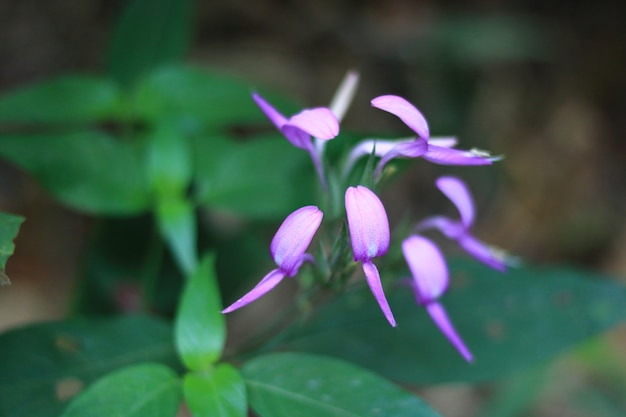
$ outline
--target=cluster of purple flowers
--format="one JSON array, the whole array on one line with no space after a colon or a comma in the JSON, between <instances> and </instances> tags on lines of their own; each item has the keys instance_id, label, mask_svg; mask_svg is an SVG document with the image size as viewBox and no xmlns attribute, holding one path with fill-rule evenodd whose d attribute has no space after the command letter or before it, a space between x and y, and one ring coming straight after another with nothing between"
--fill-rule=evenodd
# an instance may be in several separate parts
<instances>
[{"instance_id":1,"label":"cluster of purple flowers","mask_svg":"<svg viewBox=\"0 0 626 417\"><path fill-rule=\"evenodd\" d=\"M449 276L445 260L437 246L430 240L418 234L425 230L436 228L450 239L454 240L467 252L481 262L499 271L505 271L510 259L501 252L484 244L470 233L474 218L474 205L468 189L460 179L452 177L440 177L435 184L449 198L459 211L460 221L439 215L419 222L410 236L403 241L402 250L412 276L410 283L417 303L423 306L443 333L467 361L472 361L472 355L452 325L443 307L438 301L448 286ZM446 165L488 165L497 160L482 151L466 151L455 149L456 138L431 138L426 120L419 110L405 99L394 95L385 95L372 99L371 105L399 117L418 136L396 141L369 139L357 144L349 155L343 173L349 172L358 158L372 154L380 159L374 171L374 178L379 177L385 165L394 158L423 158L434 163ZM354 262L361 262L367 283L388 322L395 327L396 322L383 290L379 272L372 259L385 255L389 249L390 239L389 223L385 209L379 197L364 185L348 186L345 192L345 208ZM255 102L292 145L307 151L310 155L322 185L326 187L323 165L324 142L336 137L339 132L339 124L354 93L358 79L356 74L349 73L329 108L306 109L287 119L257 93L252 96ZM270 251L277 268L270 271L251 291L222 311L229 313L250 303L270 291L286 276L294 277L304 262L314 262L313 256L306 252L323 219L323 212L317 206L305 206L291 213L280 226L270 245Z\"/></svg>"}]
</instances>

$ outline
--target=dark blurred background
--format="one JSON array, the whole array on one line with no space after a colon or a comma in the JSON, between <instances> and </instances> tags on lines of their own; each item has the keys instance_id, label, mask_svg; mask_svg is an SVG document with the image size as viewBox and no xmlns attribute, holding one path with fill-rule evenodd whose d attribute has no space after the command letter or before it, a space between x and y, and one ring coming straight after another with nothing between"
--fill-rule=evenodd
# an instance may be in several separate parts
<instances>
[{"instance_id":1,"label":"dark blurred background","mask_svg":"<svg viewBox=\"0 0 626 417\"><path fill-rule=\"evenodd\" d=\"M411 133L393 117L370 108L369 99L381 94L400 94L416 104L428 118L433 136L457 134L462 148L478 147L506 157L493 168L453 168L416 164L383 195L392 217L431 215L450 204L431 186L436 176L449 172L467 179L478 205L477 235L534 263L560 263L600 270L626 282L626 76L626 2L504 1L445 2L394 0L360 1L321 1L235 0L226 2L198 1L196 35L190 63L245 77L253 88L260 85L288 94L308 106L327 104L346 69L359 69L362 84L342 129L403 135ZM0 161L0 209L27 216L7 268L15 284L10 291L0 290L0 329L63 315L90 220L58 205L27 175ZM59 74L103 72L108 41L123 2L107 0L0 0L0 93ZM462 415L463 407L476 402L481 393L453 386L455 401L447 401L449 391L437 402L461 404L461 411L443 410L444 415ZM538 415L580 415L557 407L552 411L551 402ZM608 337L626 348L626 337L618 330Z\"/></svg>"}]
</instances>

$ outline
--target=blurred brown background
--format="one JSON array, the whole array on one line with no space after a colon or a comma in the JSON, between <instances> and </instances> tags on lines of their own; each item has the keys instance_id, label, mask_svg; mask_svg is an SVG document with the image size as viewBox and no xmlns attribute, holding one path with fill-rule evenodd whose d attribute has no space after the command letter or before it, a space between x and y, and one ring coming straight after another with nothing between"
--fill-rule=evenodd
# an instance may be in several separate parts
<instances>
[{"instance_id":1,"label":"blurred brown background","mask_svg":"<svg viewBox=\"0 0 626 417\"><path fill-rule=\"evenodd\" d=\"M342 128L361 132L384 131L407 135L409 131L392 117L370 109L369 100L379 94L400 94L416 104L427 116L433 135L459 134L461 148L479 147L507 157L494 168L477 170L416 166L384 195L392 217L429 215L446 202L431 186L436 174L458 173L468 180L478 204L477 235L534 262L566 263L607 272L626 282L626 75L626 1L581 2L505 1L444 2L396 0L358 1L236 1L198 1L196 40L190 62L245 77L252 84L275 88L311 106L327 104L346 69L361 71L361 88ZM27 216L7 269L15 285L0 290L0 330L30 321L62 317L89 220L56 204L32 179L0 161L0 208ZM107 0L0 0L0 92L67 72L102 72L109 37L122 2ZM431 393L432 400L445 416L467 415L468 405L480 402L481 392L461 387ZM529 415L554 416L591 415L566 408L558 394ZM587 378L568 368L565 379ZM618 330L609 336L618 346L623 338Z\"/></svg>"}]
</instances>

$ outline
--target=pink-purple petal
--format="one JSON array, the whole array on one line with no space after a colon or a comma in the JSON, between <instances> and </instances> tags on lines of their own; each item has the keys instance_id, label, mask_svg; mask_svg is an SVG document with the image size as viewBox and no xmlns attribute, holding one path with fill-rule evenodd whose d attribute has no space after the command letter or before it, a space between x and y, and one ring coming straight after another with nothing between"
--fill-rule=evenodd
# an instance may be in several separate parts
<instances>
[{"instance_id":1,"label":"pink-purple petal","mask_svg":"<svg viewBox=\"0 0 626 417\"><path fill-rule=\"evenodd\" d=\"M262 97L257 93L253 93L252 96L254 100L260 108L275 126L280 130L287 121L287 119Z\"/></svg>"},{"instance_id":2,"label":"pink-purple petal","mask_svg":"<svg viewBox=\"0 0 626 417\"><path fill-rule=\"evenodd\" d=\"M427 218L421 221L416 225L415 230L417 232L421 232L426 230L435 228L442 232L447 237L451 239L456 239L465 234L466 229L460 221L454 220L447 217L438 215Z\"/></svg>"},{"instance_id":3,"label":"pink-purple petal","mask_svg":"<svg viewBox=\"0 0 626 417\"><path fill-rule=\"evenodd\" d=\"M425 159L433 163L443 165L465 165L469 166L484 165L491 165L492 161L488 158L476 154L471 152L433 145L429 144L428 149L422 156Z\"/></svg>"},{"instance_id":4,"label":"pink-purple petal","mask_svg":"<svg viewBox=\"0 0 626 417\"><path fill-rule=\"evenodd\" d=\"M338 135L339 131L339 123L336 117L329 108L319 107L321 108L306 109L291 117L287 122L287 124L298 128L316 138L326 140L332 139Z\"/></svg>"},{"instance_id":5,"label":"pink-purple petal","mask_svg":"<svg viewBox=\"0 0 626 417\"><path fill-rule=\"evenodd\" d=\"M420 138L416 138L414 141L400 143L383 155L383 156L377 165L374 176L378 177L387 163L394 158L415 158L424 155L429 148L428 142L424 139Z\"/></svg>"},{"instance_id":6,"label":"pink-purple petal","mask_svg":"<svg viewBox=\"0 0 626 417\"><path fill-rule=\"evenodd\" d=\"M447 315L446 311L440 303L436 302L431 303L426 305L427 311L435 323L450 342L457 350L466 361L471 362L473 361L473 356L453 326Z\"/></svg>"},{"instance_id":7,"label":"pink-purple petal","mask_svg":"<svg viewBox=\"0 0 626 417\"><path fill-rule=\"evenodd\" d=\"M288 123L279 128L288 141L293 145L298 148L306 150L310 152L314 152L314 148L313 143L309 134L297 127Z\"/></svg>"},{"instance_id":8,"label":"pink-purple petal","mask_svg":"<svg viewBox=\"0 0 626 417\"><path fill-rule=\"evenodd\" d=\"M363 262L363 268L367 282L376 300L389 323L394 327L396 326L396 322L386 298L384 294L378 270L374 264L370 262Z\"/></svg>"},{"instance_id":9,"label":"pink-purple petal","mask_svg":"<svg viewBox=\"0 0 626 417\"><path fill-rule=\"evenodd\" d=\"M372 258L386 254L389 247L390 235L388 219L383 205L379 198L370 190L364 186L348 187L345 194L345 204L352 247L355 261L368 261Z\"/></svg>"},{"instance_id":10,"label":"pink-purple petal","mask_svg":"<svg viewBox=\"0 0 626 417\"><path fill-rule=\"evenodd\" d=\"M455 147L458 143L458 141L456 137L432 137L428 140L428 144L440 147L451 148Z\"/></svg>"},{"instance_id":11,"label":"pink-purple petal","mask_svg":"<svg viewBox=\"0 0 626 417\"><path fill-rule=\"evenodd\" d=\"M292 276L296 274L302 262L302 257L312 240L322 221L323 214L316 206L305 206L291 213L282 223L272 241L270 247L270 251L275 262L287 275Z\"/></svg>"},{"instance_id":12,"label":"pink-purple petal","mask_svg":"<svg viewBox=\"0 0 626 417\"><path fill-rule=\"evenodd\" d=\"M429 240L421 236L413 235L403 241L402 246L403 253L412 275L413 279L413 287L416 292L416 297L421 304L426 304L435 300L443 294L447 288L449 279L447 266L444 258L437 246Z\"/></svg>"},{"instance_id":13,"label":"pink-purple petal","mask_svg":"<svg viewBox=\"0 0 626 417\"><path fill-rule=\"evenodd\" d=\"M504 273L507 269L506 258L489 246L470 235L466 234L457 240L460 245L466 252L479 261L491 268Z\"/></svg>"},{"instance_id":14,"label":"pink-purple petal","mask_svg":"<svg viewBox=\"0 0 626 417\"><path fill-rule=\"evenodd\" d=\"M393 95L384 95L374 98L371 102L372 106L388 112L398 117L399 118L420 137L427 140L429 139L429 128L426 120L420 111L408 101L401 97Z\"/></svg>"},{"instance_id":15,"label":"pink-purple petal","mask_svg":"<svg viewBox=\"0 0 626 417\"><path fill-rule=\"evenodd\" d=\"M450 199L457 208L460 214L464 228L470 228L473 223L475 215L473 200L469 191L464 182L457 178L448 176L437 178L436 184L439 189Z\"/></svg>"},{"instance_id":16,"label":"pink-purple petal","mask_svg":"<svg viewBox=\"0 0 626 417\"><path fill-rule=\"evenodd\" d=\"M373 151L376 157L382 157L398 145L402 143L412 143L414 139L409 137L408 139L398 140L372 139L365 140L355 145L350 153L349 160L356 160L363 156L372 154Z\"/></svg>"},{"instance_id":17,"label":"pink-purple petal","mask_svg":"<svg viewBox=\"0 0 626 417\"><path fill-rule=\"evenodd\" d=\"M242 307L256 300L274 288L285 276L285 272L279 269L274 269L267 274L254 288L238 300L222 311L223 314L229 313Z\"/></svg>"}]
</instances>

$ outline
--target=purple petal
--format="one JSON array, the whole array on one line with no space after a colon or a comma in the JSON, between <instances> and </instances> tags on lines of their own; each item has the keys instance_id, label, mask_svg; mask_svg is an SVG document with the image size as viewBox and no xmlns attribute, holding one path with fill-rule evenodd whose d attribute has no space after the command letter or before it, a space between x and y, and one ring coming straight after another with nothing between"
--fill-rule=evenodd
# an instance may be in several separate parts
<instances>
[{"instance_id":1,"label":"purple petal","mask_svg":"<svg viewBox=\"0 0 626 417\"><path fill-rule=\"evenodd\" d=\"M413 137L410 138L397 140L373 139L368 139L361 142L354 146L351 151L344 166L343 175L347 176L357 160L366 155L369 155L375 152L375 156L382 157L394 148L401 143L410 143L414 141Z\"/></svg>"},{"instance_id":2,"label":"purple petal","mask_svg":"<svg viewBox=\"0 0 626 417\"><path fill-rule=\"evenodd\" d=\"M456 137L432 137L428 140L428 144L440 147L451 148L455 147L457 145L458 141Z\"/></svg>"},{"instance_id":3,"label":"purple petal","mask_svg":"<svg viewBox=\"0 0 626 417\"><path fill-rule=\"evenodd\" d=\"M423 158L433 163L444 165L491 165L492 161L491 159L478 155L469 151L465 151L428 144L428 149L423 156Z\"/></svg>"},{"instance_id":4,"label":"purple petal","mask_svg":"<svg viewBox=\"0 0 626 417\"><path fill-rule=\"evenodd\" d=\"M444 216L433 216L423 220L416 225L415 231L418 232L434 228L439 230L450 239L456 239L465 234L466 228L460 221L453 220Z\"/></svg>"},{"instance_id":5,"label":"purple petal","mask_svg":"<svg viewBox=\"0 0 626 417\"><path fill-rule=\"evenodd\" d=\"M242 307L256 300L271 290L287 275L281 269L274 269L267 274L254 288L238 300L222 311L223 314L229 313Z\"/></svg>"},{"instance_id":6,"label":"purple petal","mask_svg":"<svg viewBox=\"0 0 626 417\"><path fill-rule=\"evenodd\" d=\"M397 140L371 139L365 140L354 146L350 154L349 159L356 160L363 156L372 154L372 152L375 152L375 156L382 157L400 144L409 143L413 143L415 138L409 138L407 139Z\"/></svg>"},{"instance_id":7,"label":"purple petal","mask_svg":"<svg viewBox=\"0 0 626 417\"><path fill-rule=\"evenodd\" d=\"M339 123L336 117L330 109L322 107L318 108L306 109L290 118L287 122L288 125L296 127L309 134L310 135L320 139L328 140L337 136L339 132Z\"/></svg>"},{"instance_id":8,"label":"purple petal","mask_svg":"<svg viewBox=\"0 0 626 417\"><path fill-rule=\"evenodd\" d=\"M309 151L312 155L314 152L314 148L312 140L311 135L297 127L287 123L280 129L283 134L291 144L298 148L300 148Z\"/></svg>"},{"instance_id":9,"label":"purple petal","mask_svg":"<svg viewBox=\"0 0 626 417\"><path fill-rule=\"evenodd\" d=\"M393 114L399 118L420 137L427 140L429 139L429 129L426 120L419 110L405 99L401 97L393 95L384 95L373 99L370 104L375 107Z\"/></svg>"},{"instance_id":10,"label":"purple petal","mask_svg":"<svg viewBox=\"0 0 626 417\"><path fill-rule=\"evenodd\" d=\"M466 361L471 362L473 361L473 356L464 343L454 328L447 315L446 311L440 303L434 302L427 305L426 306L427 311L435 323L446 337Z\"/></svg>"},{"instance_id":11,"label":"purple petal","mask_svg":"<svg viewBox=\"0 0 626 417\"><path fill-rule=\"evenodd\" d=\"M323 147L316 148L311 142L311 146L308 150L313 163L317 173L319 179L325 191L327 188L327 182L324 173L324 165L322 159L323 151Z\"/></svg>"},{"instance_id":12,"label":"purple petal","mask_svg":"<svg viewBox=\"0 0 626 417\"><path fill-rule=\"evenodd\" d=\"M387 251L389 247L390 235L388 219L383 205L379 198L374 193L364 186L348 187L345 194L345 204L352 247L355 261L368 261L374 257L384 255Z\"/></svg>"},{"instance_id":13,"label":"purple petal","mask_svg":"<svg viewBox=\"0 0 626 417\"><path fill-rule=\"evenodd\" d=\"M474 204L470 193L464 182L457 178L448 176L440 177L436 182L437 187L450 199L457 208L460 214L463 223L466 228L470 228L473 223L475 214L474 211Z\"/></svg>"},{"instance_id":14,"label":"purple petal","mask_svg":"<svg viewBox=\"0 0 626 417\"><path fill-rule=\"evenodd\" d=\"M323 214L316 206L305 206L291 213L283 222L279 228L271 243L270 251L274 260L279 267L286 275L293 276L297 273L298 269L302 262L302 258L311 241L322 221Z\"/></svg>"},{"instance_id":15,"label":"purple petal","mask_svg":"<svg viewBox=\"0 0 626 417\"><path fill-rule=\"evenodd\" d=\"M490 267L501 272L506 272L507 268L506 255L501 252L494 249L468 234L467 234L458 239L458 242L463 249L477 260Z\"/></svg>"},{"instance_id":16,"label":"purple petal","mask_svg":"<svg viewBox=\"0 0 626 417\"><path fill-rule=\"evenodd\" d=\"M448 272L444 257L436 246L429 240L421 236L413 235L403 241L402 246L403 253L413 277L413 284L419 304L426 304L440 297L445 291L448 285Z\"/></svg>"},{"instance_id":17,"label":"purple petal","mask_svg":"<svg viewBox=\"0 0 626 417\"><path fill-rule=\"evenodd\" d=\"M287 119L272 106L263 98L257 93L253 93L252 97L257 104L265 114L280 131L283 125L287 122Z\"/></svg>"},{"instance_id":18,"label":"purple petal","mask_svg":"<svg viewBox=\"0 0 626 417\"><path fill-rule=\"evenodd\" d=\"M388 321L393 327L397 326L389 305L384 294L378 270L375 265L370 262L363 262L363 268L367 282L375 298Z\"/></svg>"},{"instance_id":19,"label":"purple petal","mask_svg":"<svg viewBox=\"0 0 626 417\"><path fill-rule=\"evenodd\" d=\"M374 176L378 177L382 171L383 167L391 160L397 157L410 158L414 158L422 156L426 153L429 148L428 142L425 139L417 138L410 142L404 142L397 145L383 156L377 165Z\"/></svg>"}]
</instances>

